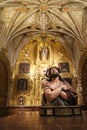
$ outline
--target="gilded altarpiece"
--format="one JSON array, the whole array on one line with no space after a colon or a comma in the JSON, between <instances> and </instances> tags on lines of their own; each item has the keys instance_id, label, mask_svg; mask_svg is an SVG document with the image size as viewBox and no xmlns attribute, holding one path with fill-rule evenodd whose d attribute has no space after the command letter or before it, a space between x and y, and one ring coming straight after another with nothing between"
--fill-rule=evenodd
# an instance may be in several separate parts
<instances>
[{"instance_id":1,"label":"gilded altarpiece","mask_svg":"<svg viewBox=\"0 0 87 130\"><path fill-rule=\"evenodd\" d=\"M13 74L13 91L11 95L10 105L13 106L19 106L23 105L26 106L37 106L41 105L42 94L43 92L41 84L42 78L46 77L45 76L46 70L48 67L54 66L58 66L59 63L63 62L68 63L69 67L69 72L61 73L61 76L64 77L69 77L73 78L74 74L73 66L69 55L60 43L58 43L54 37L47 35L44 36L42 35L34 38L25 45L20 52L16 62L15 68ZM27 89L18 89L18 80L20 80L21 79L25 79L27 82ZM22 65L20 68L20 64ZM25 85L24 81L23 84ZM21 68L22 70L19 69ZM28 73L27 71L28 69ZM20 73L21 72L23 73Z\"/></svg>"}]
</instances>

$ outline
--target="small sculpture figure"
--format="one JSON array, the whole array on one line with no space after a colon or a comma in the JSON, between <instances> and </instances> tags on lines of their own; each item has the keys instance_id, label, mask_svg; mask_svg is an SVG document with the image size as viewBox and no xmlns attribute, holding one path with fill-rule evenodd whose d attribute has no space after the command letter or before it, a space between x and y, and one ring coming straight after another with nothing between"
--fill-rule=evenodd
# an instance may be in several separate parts
<instances>
[{"instance_id":1,"label":"small sculpture figure","mask_svg":"<svg viewBox=\"0 0 87 130\"><path fill-rule=\"evenodd\" d=\"M23 105L23 96L20 96L19 101L19 105Z\"/></svg>"},{"instance_id":2,"label":"small sculpture figure","mask_svg":"<svg viewBox=\"0 0 87 130\"><path fill-rule=\"evenodd\" d=\"M47 60L48 56L48 48L44 47L43 49L42 47L41 54L41 60Z\"/></svg>"}]
</instances>

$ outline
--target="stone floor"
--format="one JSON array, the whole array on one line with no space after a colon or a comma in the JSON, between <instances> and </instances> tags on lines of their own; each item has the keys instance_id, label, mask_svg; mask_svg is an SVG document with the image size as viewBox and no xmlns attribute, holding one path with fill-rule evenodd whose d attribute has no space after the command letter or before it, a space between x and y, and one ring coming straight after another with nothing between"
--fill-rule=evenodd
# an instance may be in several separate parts
<instances>
[{"instance_id":1,"label":"stone floor","mask_svg":"<svg viewBox=\"0 0 87 130\"><path fill-rule=\"evenodd\" d=\"M82 111L82 115L76 116L64 116L66 117L62 116L40 116L39 112L37 111L31 111L27 112L21 112L14 114L12 114L8 116L0 118L0 130L20 130L18 129L23 130L87 130L87 113L86 111Z\"/></svg>"}]
</instances>

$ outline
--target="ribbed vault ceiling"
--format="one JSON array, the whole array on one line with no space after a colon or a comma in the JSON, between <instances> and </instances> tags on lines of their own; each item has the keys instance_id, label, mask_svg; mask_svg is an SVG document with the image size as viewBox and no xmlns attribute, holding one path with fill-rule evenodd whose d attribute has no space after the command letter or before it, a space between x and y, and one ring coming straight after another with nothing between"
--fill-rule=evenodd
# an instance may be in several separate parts
<instances>
[{"instance_id":1,"label":"ribbed vault ceiling","mask_svg":"<svg viewBox=\"0 0 87 130\"><path fill-rule=\"evenodd\" d=\"M0 3L0 23L1 30L2 30L0 35L1 39L1 43L0 43L3 48L3 46L7 47L11 41L12 41L18 38L19 37L21 37L21 40L24 40L24 38L29 38L29 36L41 34L50 34L61 38L61 36L64 41L65 45L72 56L73 58L73 51L75 47L80 45L81 47L86 46L87 42L86 35L87 30L86 29L87 24L86 23L87 11L86 6L87 8L87 1L85 0L1 0ZM74 45L74 41L78 41L76 46ZM16 46L16 48L19 46L20 42L18 42Z\"/></svg>"}]
</instances>

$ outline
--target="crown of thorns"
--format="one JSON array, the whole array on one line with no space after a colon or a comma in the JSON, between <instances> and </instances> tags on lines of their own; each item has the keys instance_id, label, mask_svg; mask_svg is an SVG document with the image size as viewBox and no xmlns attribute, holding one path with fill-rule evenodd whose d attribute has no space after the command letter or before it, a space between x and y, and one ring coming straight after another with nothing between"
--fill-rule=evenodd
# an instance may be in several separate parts
<instances>
[{"instance_id":1,"label":"crown of thorns","mask_svg":"<svg viewBox=\"0 0 87 130\"><path fill-rule=\"evenodd\" d=\"M51 71L51 69L56 68L59 73L60 73L60 69L57 67L51 67L47 69L46 74L47 77L50 77Z\"/></svg>"}]
</instances>

